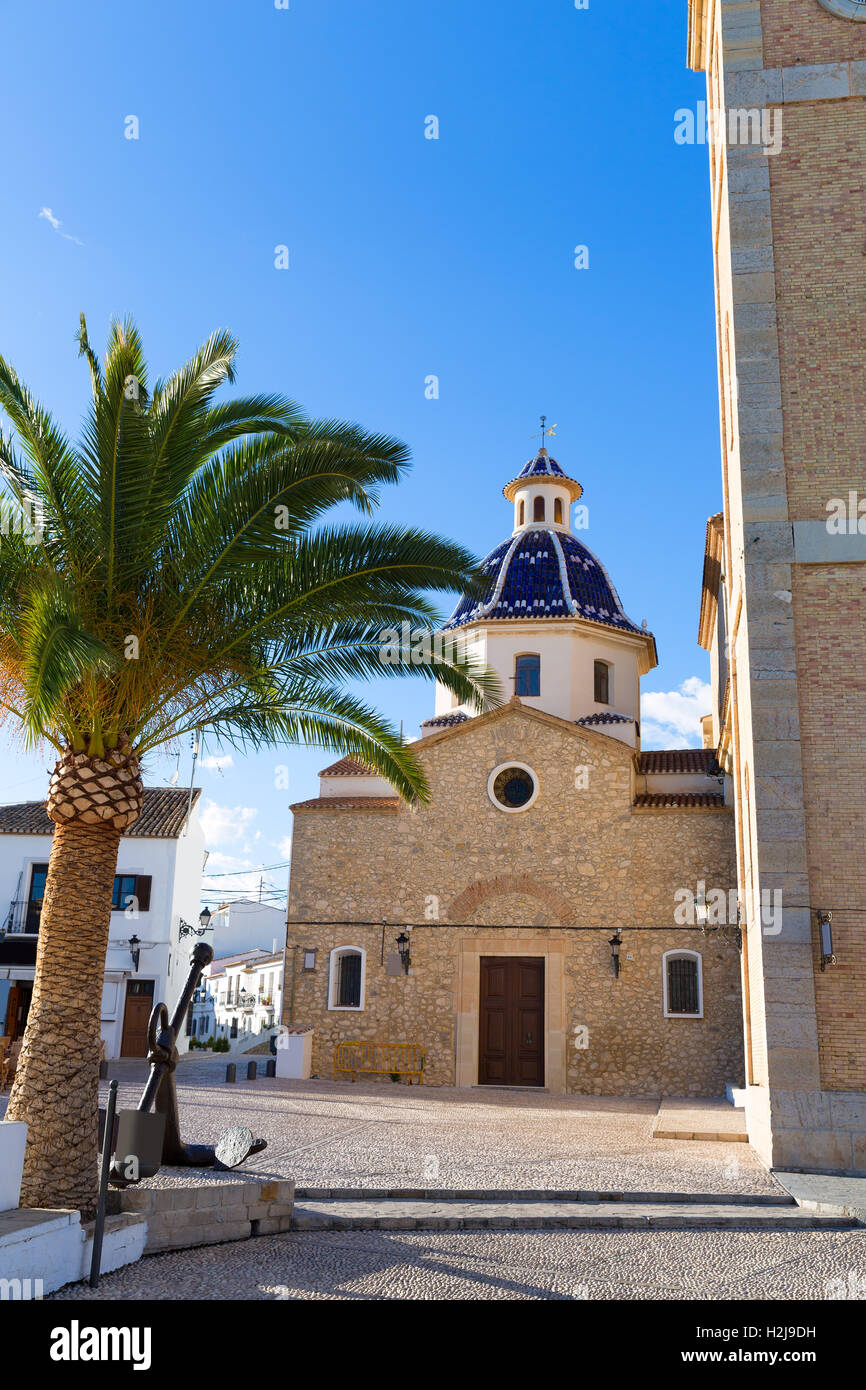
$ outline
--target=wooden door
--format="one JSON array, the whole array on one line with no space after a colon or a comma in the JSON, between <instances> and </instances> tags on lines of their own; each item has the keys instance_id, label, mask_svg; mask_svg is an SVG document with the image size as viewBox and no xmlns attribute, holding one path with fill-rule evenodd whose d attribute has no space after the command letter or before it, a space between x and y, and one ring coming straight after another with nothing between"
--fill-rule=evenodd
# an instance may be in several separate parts
<instances>
[{"instance_id":1,"label":"wooden door","mask_svg":"<svg viewBox=\"0 0 866 1390\"><path fill-rule=\"evenodd\" d=\"M121 1056L132 1056L144 1058L147 1052L147 1032L149 1019L153 1005L154 982L145 980L130 980L127 984L121 1048Z\"/></svg>"},{"instance_id":2,"label":"wooden door","mask_svg":"<svg viewBox=\"0 0 866 1390\"><path fill-rule=\"evenodd\" d=\"M16 985L12 985L9 992L4 1032L10 1038L10 1043L16 1040L20 1035L21 1031L19 1027L22 998L22 990Z\"/></svg>"},{"instance_id":3,"label":"wooden door","mask_svg":"<svg viewBox=\"0 0 866 1390\"><path fill-rule=\"evenodd\" d=\"M481 957L480 1008L479 1083L493 1085L544 1086L544 960L539 958L505 957Z\"/></svg>"}]
</instances>

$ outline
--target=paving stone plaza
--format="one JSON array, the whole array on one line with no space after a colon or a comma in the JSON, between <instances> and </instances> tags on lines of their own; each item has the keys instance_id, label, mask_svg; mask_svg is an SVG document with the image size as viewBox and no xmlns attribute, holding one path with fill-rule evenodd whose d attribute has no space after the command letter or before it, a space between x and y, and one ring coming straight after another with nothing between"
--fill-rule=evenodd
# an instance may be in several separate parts
<instances>
[{"instance_id":1,"label":"paving stone plaza","mask_svg":"<svg viewBox=\"0 0 866 1390\"><path fill-rule=\"evenodd\" d=\"M216 1060L183 1062L177 1072L183 1134L189 1142L205 1141L232 1123L243 1123L268 1139L268 1149L224 1180L296 1180L296 1226L289 1233L152 1256L102 1279L97 1291L73 1284L53 1296L58 1299L432 1299L697 1299L826 1300L861 1296L866 1284L866 1230L832 1223L827 1229L778 1229L791 1215L786 1192L743 1143L653 1139L659 1107L656 1101L554 1096L531 1092L410 1088L398 1084L259 1081L225 1084L223 1064ZM524 1188L546 1193L553 1211L557 1195L610 1193L658 1195L652 1210L672 1194L702 1196L767 1214L759 1229L534 1229L532 1212L520 1230L321 1229L309 1218L324 1190L358 1196L392 1190L448 1194L468 1190L491 1196L517 1195ZM144 1070L138 1062L112 1065L121 1082L120 1105L135 1104ZM212 1183L217 1174L168 1171L150 1181L154 1188ZM808 1226L808 1214L794 1206L794 1217ZM500 1202L495 1208L504 1223L508 1208Z\"/></svg>"}]
</instances>

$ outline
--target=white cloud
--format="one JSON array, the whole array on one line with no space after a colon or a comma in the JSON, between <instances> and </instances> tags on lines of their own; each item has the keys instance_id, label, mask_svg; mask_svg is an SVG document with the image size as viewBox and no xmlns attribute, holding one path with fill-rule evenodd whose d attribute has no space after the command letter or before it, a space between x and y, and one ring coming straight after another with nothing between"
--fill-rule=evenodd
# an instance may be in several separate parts
<instances>
[{"instance_id":1,"label":"white cloud","mask_svg":"<svg viewBox=\"0 0 866 1390\"><path fill-rule=\"evenodd\" d=\"M645 748L658 748L684 746L700 747L702 743L700 719L711 711L712 686L697 676L686 678L677 691L643 693L641 705L641 745Z\"/></svg>"},{"instance_id":2,"label":"white cloud","mask_svg":"<svg viewBox=\"0 0 866 1390\"><path fill-rule=\"evenodd\" d=\"M78 246L85 245L79 239L61 230L62 225L61 220L54 215L52 209L48 207L42 207L38 214L38 218L46 220L54 230L63 238L71 241Z\"/></svg>"},{"instance_id":3,"label":"white cloud","mask_svg":"<svg viewBox=\"0 0 866 1390\"><path fill-rule=\"evenodd\" d=\"M224 768L233 766L233 759L231 754L227 754L222 756L208 755L200 759L199 766L210 771L220 771Z\"/></svg>"},{"instance_id":4,"label":"white cloud","mask_svg":"<svg viewBox=\"0 0 866 1390\"><path fill-rule=\"evenodd\" d=\"M291 834L283 838L277 845L277 849L281 861L285 860L289 860L291 855L292 839Z\"/></svg>"},{"instance_id":5,"label":"white cloud","mask_svg":"<svg viewBox=\"0 0 866 1390\"><path fill-rule=\"evenodd\" d=\"M240 806L228 807L208 799L204 799L200 814L206 842L210 845L242 840L251 828L252 822L258 814L257 808Z\"/></svg>"},{"instance_id":6,"label":"white cloud","mask_svg":"<svg viewBox=\"0 0 866 1390\"><path fill-rule=\"evenodd\" d=\"M203 892L212 899L216 895L227 900L232 900L240 896L257 897L261 875L249 858L235 856L218 851L214 851L209 854L206 870L203 879Z\"/></svg>"}]
</instances>

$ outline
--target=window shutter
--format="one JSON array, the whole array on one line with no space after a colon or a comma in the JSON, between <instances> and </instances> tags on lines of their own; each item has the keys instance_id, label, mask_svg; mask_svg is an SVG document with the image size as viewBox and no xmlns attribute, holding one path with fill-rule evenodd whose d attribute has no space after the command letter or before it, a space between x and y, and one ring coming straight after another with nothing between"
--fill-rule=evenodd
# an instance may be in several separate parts
<instances>
[{"instance_id":1,"label":"window shutter","mask_svg":"<svg viewBox=\"0 0 866 1390\"><path fill-rule=\"evenodd\" d=\"M150 910L152 876L136 876L136 882L135 893L138 903L138 911L143 912Z\"/></svg>"}]
</instances>

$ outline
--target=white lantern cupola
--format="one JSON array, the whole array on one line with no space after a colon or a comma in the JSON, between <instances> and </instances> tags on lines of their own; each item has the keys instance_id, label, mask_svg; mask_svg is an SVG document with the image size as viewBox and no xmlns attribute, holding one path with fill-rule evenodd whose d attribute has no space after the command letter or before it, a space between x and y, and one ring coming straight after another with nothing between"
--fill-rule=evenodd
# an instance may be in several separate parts
<instances>
[{"instance_id":1,"label":"white lantern cupola","mask_svg":"<svg viewBox=\"0 0 866 1390\"><path fill-rule=\"evenodd\" d=\"M570 532L570 507L581 497L583 489L579 483L567 476L556 460L551 458L547 450L542 447L534 458L529 461L518 476L505 486L504 495L514 505L514 535L534 529L542 528L566 533Z\"/></svg>"}]
</instances>

